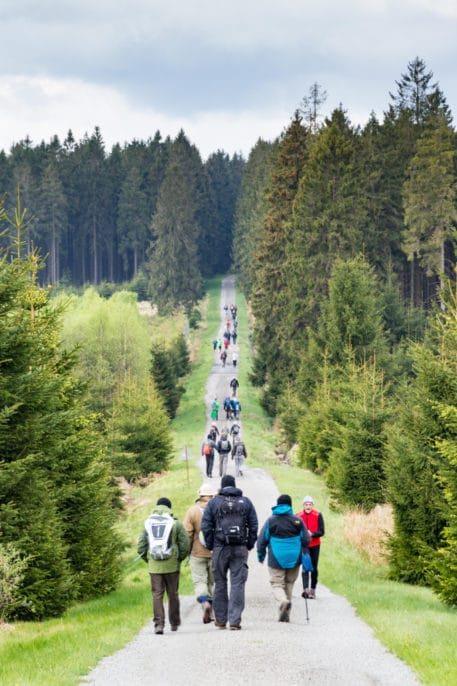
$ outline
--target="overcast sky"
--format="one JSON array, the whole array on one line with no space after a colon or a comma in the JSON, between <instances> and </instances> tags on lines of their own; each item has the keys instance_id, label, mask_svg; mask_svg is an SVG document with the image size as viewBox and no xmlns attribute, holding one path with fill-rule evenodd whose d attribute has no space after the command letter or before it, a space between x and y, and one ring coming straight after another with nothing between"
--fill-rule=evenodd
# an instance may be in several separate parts
<instances>
[{"instance_id":1,"label":"overcast sky","mask_svg":"<svg viewBox=\"0 0 457 686\"><path fill-rule=\"evenodd\" d=\"M106 146L151 137L159 129L163 137L174 137L182 127L204 158L218 149L247 156L259 137L270 141L280 134L315 81L328 93L324 115L342 103L353 123L364 124L372 110L381 118L402 75L416 55L423 59L444 93L455 118L457 114L457 0L215 0L4 0L0 0L0 71L0 145L7 153L13 144L29 135L35 145L57 134L62 141L70 128L77 141L99 125Z\"/></svg>"}]
</instances>

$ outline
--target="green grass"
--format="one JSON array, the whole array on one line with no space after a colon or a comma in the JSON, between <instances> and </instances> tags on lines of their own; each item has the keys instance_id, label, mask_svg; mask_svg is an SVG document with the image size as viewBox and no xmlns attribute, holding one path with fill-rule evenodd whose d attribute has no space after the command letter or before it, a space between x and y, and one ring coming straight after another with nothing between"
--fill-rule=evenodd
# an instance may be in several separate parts
<instances>
[{"instance_id":1,"label":"green grass","mask_svg":"<svg viewBox=\"0 0 457 686\"><path fill-rule=\"evenodd\" d=\"M176 457L168 473L145 488L133 488L128 506L119 527L128 545L124 554L125 570L120 589L97 600L75 606L61 618L40 623L16 623L11 631L0 632L0 683L11 686L73 686L105 656L111 654L131 640L151 617L151 602L146 565L136 558L136 540L151 506L161 494L171 498L175 514L180 518L193 500L201 478L195 466L205 425L204 393L213 358L211 342L219 327L220 305L220 279L215 279L208 285L207 316L192 337L199 353L174 425ZM320 565L320 580L334 592L345 596L386 647L412 667L423 684L431 686L454 686L457 680L454 637L457 630L457 611L442 604L430 590L392 582L387 577L385 568L371 564L345 542L343 534L343 516L329 508L329 501L322 478L298 467L279 464L273 452L277 437L259 404L259 393L248 385L250 350L244 300L238 292L237 297L240 338L240 398L242 403L243 435L249 451L249 464L265 467L275 479L279 490L290 494L297 510L306 491L312 493L325 518L326 534L323 540ZM180 589L182 594L193 594L188 565L183 565ZM187 449L188 459L182 459Z\"/></svg>"}]
</instances>

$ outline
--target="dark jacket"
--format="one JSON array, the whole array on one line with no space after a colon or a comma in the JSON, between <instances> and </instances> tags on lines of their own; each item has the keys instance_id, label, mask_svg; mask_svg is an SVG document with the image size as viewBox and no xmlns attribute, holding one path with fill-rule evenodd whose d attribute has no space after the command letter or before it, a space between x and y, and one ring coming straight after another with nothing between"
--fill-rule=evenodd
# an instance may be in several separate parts
<instances>
[{"instance_id":1,"label":"dark jacket","mask_svg":"<svg viewBox=\"0 0 457 686\"><path fill-rule=\"evenodd\" d=\"M245 508L247 531L247 541L246 546L248 550L253 549L257 539L258 525L258 520L255 508L249 498L245 497L239 488L229 486L220 490L219 494L210 500L204 511L201 526L206 546L209 550L226 545L224 540L219 537L216 531L217 525L217 516L218 510L223 500L224 496L233 496L242 497Z\"/></svg>"},{"instance_id":2,"label":"dark jacket","mask_svg":"<svg viewBox=\"0 0 457 686\"><path fill-rule=\"evenodd\" d=\"M268 566L277 569L288 569L296 567L301 563L301 551L309 545L310 537L300 517L294 514L290 505L282 504L272 507L273 515L264 523L257 542L257 555L260 562L264 561L268 548Z\"/></svg>"}]
</instances>

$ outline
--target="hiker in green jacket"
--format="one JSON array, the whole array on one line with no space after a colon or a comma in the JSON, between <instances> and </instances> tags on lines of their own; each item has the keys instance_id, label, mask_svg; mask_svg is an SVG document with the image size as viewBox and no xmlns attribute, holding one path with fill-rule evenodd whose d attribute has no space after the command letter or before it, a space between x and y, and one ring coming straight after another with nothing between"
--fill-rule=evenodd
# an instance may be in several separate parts
<instances>
[{"instance_id":1,"label":"hiker in green jacket","mask_svg":"<svg viewBox=\"0 0 457 686\"><path fill-rule=\"evenodd\" d=\"M187 557L190 548L188 535L182 523L173 517L171 501L165 497L160 497L139 537L137 548L138 553L147 564L150 576L153 605L153 619L156 634L164 634L165 614L163 599L166 591L168 598L168 614L171 630L176 631L181 623L180 616L179 585L180 564ZM153 537L163 530L163 525L158 526L150 525L146 530L149 520L154 521L154 515L159 515L165 523L171 518L171 529L167 538L163 543ZM162 546L161 554L164 559L157 559L156 550Z\"/></svg>"}]
</instances>

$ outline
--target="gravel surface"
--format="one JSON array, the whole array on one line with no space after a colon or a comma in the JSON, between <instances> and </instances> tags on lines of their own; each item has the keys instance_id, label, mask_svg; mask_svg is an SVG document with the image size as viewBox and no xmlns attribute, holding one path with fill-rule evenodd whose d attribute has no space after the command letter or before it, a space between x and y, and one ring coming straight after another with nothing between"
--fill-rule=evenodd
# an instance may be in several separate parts
<instances>
[{"instance_id":1,"label":"gravel surface","mask_svg":"<svg viewBox=\"0 0 457 686\"><path fill-rule=\"evenodd\" d=\"M164 635L155 636L152 621L123 649L105 659L80 683L101 686L142 686L150 684L156 686L229 686L285 683L289 686L311 683L317 686L411 686L420 684L409 668L385 649L374 637L371 629L357 617L353 608L346 600L318 584L316 600L308 600L308 619L305 602L300 595L301 589L300 576L297 581L292 606L290 623L278 623L278 611L269 586L267 566L258 564L254 550L249 557L249 576L246 588L246 607L243 615L241 631L218 630L211 624L203 625L200 607L193 597L181 597L182 625L178 632L171 633L167 625ZM249 468L249 459L237 484L255 504L261 526L270 513L278 494L276 485L268 474L261 469ZM228 393L228 383L235 373L232 365L222 368L215 353L215 363L208 381L206 398L208 406L216 394L221 402ZM229 276L223 283L221 298L221 331L224 317L223 304L235 302L234 280ZM203 458L197 464L204 475ZM229 473L234 474L233 462L229 462ZM240 386L239 397L243 405L243 390Z\"/></svg>"}]
</instances>

